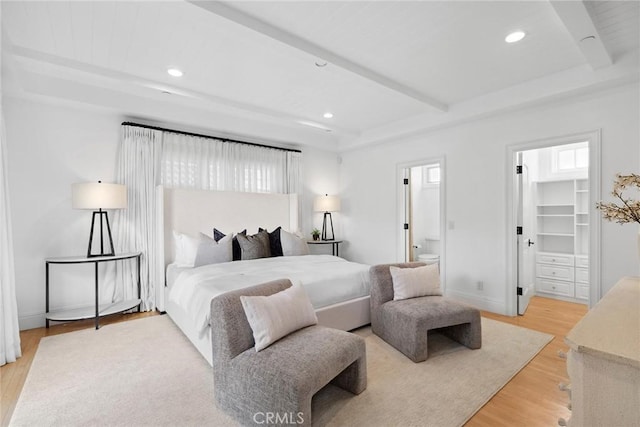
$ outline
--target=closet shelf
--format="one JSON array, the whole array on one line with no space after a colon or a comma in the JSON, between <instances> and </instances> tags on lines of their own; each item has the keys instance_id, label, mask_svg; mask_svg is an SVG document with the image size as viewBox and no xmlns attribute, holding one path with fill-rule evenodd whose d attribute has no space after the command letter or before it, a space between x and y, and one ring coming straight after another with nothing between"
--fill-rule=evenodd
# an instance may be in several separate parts
<instances>
[{"instance_id":1,"label":"closet shelf","mask_svg":"<svg viewBox=\"0 0 640 427\"><path fill-rule=\"evenodd\" d=\"M589 217L586 211L590 210L589 204L588 180L566 180L546 181L537 185L532 192L532 203L538 208L531 212L538 242L535 248L536 252L536 293L553 298L562 299L583 304L588 301L589 289L588 265L589 227Z\"/></svg>"}]
</instances>

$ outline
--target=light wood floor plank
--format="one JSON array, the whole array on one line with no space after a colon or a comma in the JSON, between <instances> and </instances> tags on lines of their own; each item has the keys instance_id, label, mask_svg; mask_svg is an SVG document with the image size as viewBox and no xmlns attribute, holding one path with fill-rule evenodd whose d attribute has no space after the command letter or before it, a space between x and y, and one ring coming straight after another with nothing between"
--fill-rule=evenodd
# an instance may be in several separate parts
<instances>
[{"instance_id":1,"label":"light wood floor plank","mask_svg":"<svg viewBox=\"0 0 640 427\"><path fill-rule=\"evenodd\" d=\"M474 427L486 427L524 425L532 427L545 427L556 426L559 418L570 419L570 411L567 407L569 396L558 388L558 384L562 382L567 383L566 361L558 356L558 351L568 352L568 347L564 342L564 338L573 327L587 312L586 305L572 303L540 297L533 297L525 316L509 317L483 311L482 316L493 319L554 335L554 339L522 370L479 411L469 421L465 426Z\"/></svg>"},{"instance_id":2,"label":"light wood floor plank","mask_svg":"<svg viewBox=\"0 0 640 427\"><path fill-rule=\"evenodd\" d=\"M587 312L586 305L575 304L534 296L525 316L513 317L503 316L483 311L482 316L493 319L554 335L554 340L550 343L521 371L476 414L469 421L466 425L472 427L486 427L524 425L532 427L543 427L555 426L559 417L569 418L570 412L566 406L569 400L567 394L558 389L558 383L567 382L566 365L565 360L559 358L557 354L559 350L567 352L568 348L563 341L564 337ZM14 363L8 364L0 368L1 386L0 420L2 426L7 426L35 355L40 338L93 327L93 320L55 325L50 328L39 328L21 332L23 356ZM156 315L156 312L109 316L101 319L101 325Z\"/></svg>"}]
</instances>

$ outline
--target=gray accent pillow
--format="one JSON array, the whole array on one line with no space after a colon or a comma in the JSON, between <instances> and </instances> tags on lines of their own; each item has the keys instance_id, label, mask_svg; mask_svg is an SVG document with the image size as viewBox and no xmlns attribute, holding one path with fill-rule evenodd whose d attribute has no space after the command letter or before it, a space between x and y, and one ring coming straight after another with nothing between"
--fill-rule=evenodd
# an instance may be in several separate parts
<instances>
[{"instance_id":1,"label":"gray accent pillow","mask_svg":"<svg viewBox=\"0 0 640 427\"><path fill-rule=\"evenodd\" d=\"M194 267L198 267L204 265L213 264L232 261L232 236L230 235L224 237L217 241L202 233L199 234L199 242L194 264Z\"/></svg>"},{"instance_id":2,"label":"gray accent pillow","mask_svg":"<svg viewBox=\"0 0 640 427\"><path fill-rule=\"evenodd\" d=\"M280 239L282 248L283 256L290 256L309 255L309 249L305 239L281 229L280 234Z\"/></svg>"},{"instance_id":3,"label":"gray accent pillow","mask_svg":"<svg viewBox=\"0 0 640 427\"><path fill-rule=\"evenodd\" d=\"M264 230L254 235L246 236L239 233L236 237L241 249L241 260L247 260L270 257L271 256L269 236L268 232Z\"/></svg>"}]
</instances>

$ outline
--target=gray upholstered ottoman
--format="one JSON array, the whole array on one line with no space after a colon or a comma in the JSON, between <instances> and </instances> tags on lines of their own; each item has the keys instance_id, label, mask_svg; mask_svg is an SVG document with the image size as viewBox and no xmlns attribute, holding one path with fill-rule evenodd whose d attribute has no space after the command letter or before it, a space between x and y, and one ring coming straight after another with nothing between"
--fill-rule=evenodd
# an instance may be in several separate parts
<instances>
[{"instance_id":1,"label":"gray upholstered ottoman","mask_svg":"<svg viewBox=\"0 0 640 427\"><path fill-rule=\"evenodd\" d=\"M479 349L482 344L480 311L472 307L441 296L427 296L397 301L393 301L393 285L389 267L411 268L426 265L422 263L405 263L401 264L385 264L371 267L371 305L372 331L415 362L422 362L428 358L428 330L438 329L447 336L471 349Z\"/></svg>"},{"instance_id":2,"label":"gray upholstered ottoman","mask_svg":"<svg viewBox=\"0 0 640 427\"><path fill-rule=\"evenodd\" d=\"M354 334L317 325L306 327L290 334L257 353L254 347L254 339L240 300L240 295L270 295L292 286L289 280L280 280L220 295L212 300L211 306L214 388L216 401L221 408L245 425L282 425L311 424L311 401L314 394L330 382L355 394L361 393L367 387L365 339Z\"/></svg>"}]
</instances>

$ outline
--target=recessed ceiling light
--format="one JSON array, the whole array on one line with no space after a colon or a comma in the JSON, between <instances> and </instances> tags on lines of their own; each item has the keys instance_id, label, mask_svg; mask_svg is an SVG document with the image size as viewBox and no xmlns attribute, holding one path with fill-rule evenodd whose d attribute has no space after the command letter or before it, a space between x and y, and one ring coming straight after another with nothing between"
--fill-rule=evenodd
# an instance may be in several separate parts
<instances>
[{"instance_id":1,"label":"recessed ceiling light","mask_svg":"<svg viewBox=\"0 0 640 427\"><path fill-rule=\"evenodd\" d=\"M327 112L325 113L324 113L323 117L329 119L333 117L333 114L331 112Z\"/></svg>"},{"instance_id":2,"label":"recessed ceiling light","mask_svg":"<svg viewBox=\"0 0 640 427\"><path fill-rule=\"evenodd\" d=\"M169 68L167 71L168 74L174 77L179 77L183 76L183 72L181 70L174 68Z\"/></svg>"},{"instance_id":3,"label":"recessed ceiling light","mask_svg":"<svg viewBox=\"0 0 640 427\"><path fill-rule=\"evenodd\" d=\"M322 60L317 60L315 63L316 66L321 68L326 66L327 64L327 62Z\"/></svg>"},{"instance_id":4,"label":"recessed ceiling light","mask_svg":"<svg viewBox=\"0 0 640 427\"><path fill-rule=\"evenodd\" d=\"M525 32L521 31L514 31L506 36L505 41L508 43L513 43L517 42L521 40L526 36Z\"/></svg>"}]
</instances>

